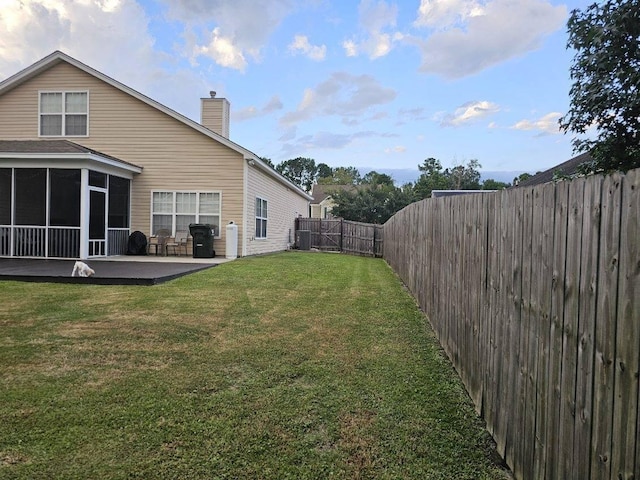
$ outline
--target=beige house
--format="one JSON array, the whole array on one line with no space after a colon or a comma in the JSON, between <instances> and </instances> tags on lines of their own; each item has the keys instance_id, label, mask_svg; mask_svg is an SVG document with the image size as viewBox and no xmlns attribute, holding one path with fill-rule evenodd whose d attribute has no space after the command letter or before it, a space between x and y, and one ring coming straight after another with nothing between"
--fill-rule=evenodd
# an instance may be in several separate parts
<instances>
[{"instance_id":1,"label":"beige house","mask_svg":"<svg viewBox=\"0 0 640 480\"><path fill-rule=\"evenodd\" d=\"M215 234L213 245L217 255L245 256L283 250L293 242L295 218L307 212L311 197L260 160L258 155L229 140L229 102L211 92L210 97L201 99L201 123L197 123L63 53L55 52L0 83L0 256L15 256L57 258L88 258L124 254L130 233L140 230L148 237L165 228L174 235L187 230L190 223L211 224ZM226 252L228 226L232 221L237 227L237 252Z\"/></svg>"}]
</instances>

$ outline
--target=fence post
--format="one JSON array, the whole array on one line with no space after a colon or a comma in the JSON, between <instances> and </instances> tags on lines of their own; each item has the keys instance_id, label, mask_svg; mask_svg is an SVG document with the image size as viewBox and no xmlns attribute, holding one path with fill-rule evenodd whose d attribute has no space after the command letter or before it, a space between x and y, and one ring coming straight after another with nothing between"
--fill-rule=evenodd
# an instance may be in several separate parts
<instances>
[{"instance_id":1,"label":"fence post","mask_svg":"<svg viewBox=\"0 0 640 480\"><path fill-rule=\"evenodd\" d=\"M340 218L340 251L342 254L343 250L343 242L344 236L343 225L344 219L342 218Z\"/></svg>"}]
</instances>

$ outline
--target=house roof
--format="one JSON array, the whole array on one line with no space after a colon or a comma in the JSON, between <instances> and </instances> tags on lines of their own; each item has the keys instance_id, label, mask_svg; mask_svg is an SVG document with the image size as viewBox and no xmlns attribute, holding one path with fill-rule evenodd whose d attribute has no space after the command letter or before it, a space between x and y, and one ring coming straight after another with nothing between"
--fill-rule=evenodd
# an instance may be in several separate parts
<instances>
[{"instance_id":1,"label":"house roof","mask_svg":"<svg viewBox=\"0 0 640 480\"><path fill-rule=\"evenodd\" d=\"M56 51L1 82L0 83L0 95L1 95L45 71L62 62L66 62L145 103L182 123L215 140L242 155L245 160L253 160L255 165L264 172L295 191L309 201L313 198L299 187L291 182L260 160L259 156L225 137L216 133L170 108L125 85L60 51Z\"/></svg>"},{"instance_id":2,"label":"house roof","mask_svg":"<svg viewBox=\"0 0 640 480\"><path fill-rule=\"evenodd\" d=\"M556 175L566 176L570 176L578 173L578 169L581 164L592 160L592 157L588 153L584 153L575 157L574 157L567 161L535 175L525 180L518 183L518 187L539 185L553 181Z\"/></svg>"},{"instance_id":3,"label":"house roof","mask_svg":"<svg viewBox=\"0 0 640 480\"><path fill-rule=\"evenodd\" d=\"M106 154L97 151L68 140L0 140L0 159L31 158L44 158L51 159L62 158L66 159L73 158L96 160L100 163L109 164L137 173L141 173L144 168L134 164Z\"/></svg>"},{"instance_id":4,"label":"house roof","mask_svg":"<svg viewBox=\"0 0 640 480\"><path fill-rule=\"evenodd\" d=\"M336 192L353 191L357 189L357 186L349 184L350 185L337 185L313 184L311 194L313 198L311 202L313 204L319 204L326 199Z\"/></svg>"}]
</instances>

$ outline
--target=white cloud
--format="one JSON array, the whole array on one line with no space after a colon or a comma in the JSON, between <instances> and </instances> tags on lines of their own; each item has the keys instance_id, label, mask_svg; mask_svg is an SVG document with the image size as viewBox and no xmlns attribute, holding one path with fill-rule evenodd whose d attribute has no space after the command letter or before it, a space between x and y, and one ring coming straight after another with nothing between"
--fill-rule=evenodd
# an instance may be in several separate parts
<instances>
[{"instance_id":1,"label":"white cloud","mask_svg":"<svg viewBox=\"0 0 640 480\"><path fill-rule=\"evenodd\" d=\"M244 71L247 65L242 49L235 45L232 37L226 37L221 34L220 28L215 28L211 33L210 39L208 45L194 46L194 58L201 55L209 57L221 66Z\"/></svg>"},{"instance_id":2,"label":"white cloud","mask_svg":"<svg viewBox=\"0 0 640 480\"><path fill-rule=\"evenodd\" d=\"M289 46L289 51L294 54L302 53L312 60L317 61L321 61L325 59L326 55L326 46L324 45L318 46L310 44L307 36L301 35L295 35L293 42Z\"/></svg>"},{"instance_id":3,"label":"white cloud","mask_svg":"<svg viewBox=\"0 0 640 480\"><path fill-rule=\"evenodd\" d=\"M511 127L512 129L524 131L538 131L542 134L557 134L561 133L558 122L562 114L558 112L551 112L536 120L521 120Z\"/></svg>"},{"instance_id":4,"label":"white cloud","mask_svg":"<svg viewBox=\"0 0 640 480\"><path fill-rule=\"evenodd\" d=\"M263 107L259 108L253 106L242 109L236 112L232 111L232 117L234 121L242 121L267 115L283 108L283 105L279 97L275 94Z\"/></svg>"},{"instance_id":5,"label":"white cloud","mask_svg":"<svg viewBox=\"0 0 640 480\"><path fill-rule=\"evenodd\" d=\"M350 40L345 40L342 45L345 51L346 56L350 57L354 57L358 55L358 46L354 41Z\"/></svg>"},{"instance_id":6,"label":"white cloud","mask_svg":"<svg viewBox=\"0 0 640 480\"><path fill-rule=\"evenodd\" d=\"M540 47L544 37L563 27L567 17L567 8L563 5L555 6L543 0L493 0L481 3L470 0L437 0L433 2L422 1L415 25L431 27L430 35L425 39L411 37L409 41L419 46L422 52L422 60L421 71L440 75L450 78L458 78L476 73L486 68Z\"/></svg>"},{"instance_id":7,"label":"white cloud","mask_svg":"<svg viewBox=\"0 0 640 480\"><path fill-rule=\"evenodd\" d=\"M500 107L498 105L488 101L476 101L474 102L468 102L460 106L452 113L440 113L435 116L435 120L439 121L441 126L446 126L457 127L466 124L473 123L500 111Z\"/></svg>"},{"instance_id":8,"label":"white cloud","mask_svg":"<svg viewBox=\"0 0 640 480\"><path fill-rule=\"evenodd\" d=\"M452 24L464 21L471 17L478 16L484 14L484 8L480 3L474 0L421 0L418 12L418 17L414 23L417 27L426 26L426 27L445 28Z\"/></svg>"},{"instance_id":9,"label":"white cloud","mask_svg":"<svg viewBox=\"0 0 640 480\"><path fill-rule=\"evenodd\" d=\"M221 66L242 71L247 67L249 58L260 62L262 49L270 36L296 5L288 0L271 0L267 2L256 2L252 0L163 0L169 8L168 15L170 19L177 20L185 24L184 38L186 42L185 51L191 56L194 63L201 56L209 58Z\"/></svg>"},{"instance_id":10,"label":"white cloud","mask_svg":"<svg viewBox=\"0 0 640 480\"><path fill-rule=\"evenodd\" d=\"M403 35L398 32L386 32L385 30L391 27L395 27L398 10L396 5L388 5L384 0L361 0L358 8L360 28L363 32L359 38L352 38L344 41L342 45L347 56L352 57L364 54L374 59L387 55L392 49L394 43L402 39Z\"/></svg>"},{"instance_id":11,"label":"white cloud","mask_svg":"<svg viewBox=\"0 0 640 480\"><path fill-rule=\"evenodd\" d=\"M393 89L384 87L378 83L376 79L369 75L354 75L344 72L335 72L329 78L312 89L306 89L297 109L284 115L280 123L288 125L307 120L318 116L335 115L346 117L361 115L376 106L386 104L394 100L397 94Z\"/></svg>"}]
</instances>

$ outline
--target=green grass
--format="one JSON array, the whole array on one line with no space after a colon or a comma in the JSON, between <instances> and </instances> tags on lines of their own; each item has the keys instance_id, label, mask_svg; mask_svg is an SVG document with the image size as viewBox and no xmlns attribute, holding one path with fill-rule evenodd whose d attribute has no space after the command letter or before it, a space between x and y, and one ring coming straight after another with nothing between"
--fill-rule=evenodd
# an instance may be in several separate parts
<instances>
[{"instance_id":1,"label":"green grass","mask_svg":"<svg viewBox=\"0 0 640 480\"><path fill-rule=\"evenodd\" d=\"M308 479L505 479L488 436L460 382L415 303L383 261L339 255L290 252L271 256L245 258L153 287L46 284L0 282L0 478L5 479Z\"/></svg>"}]
</instances>

